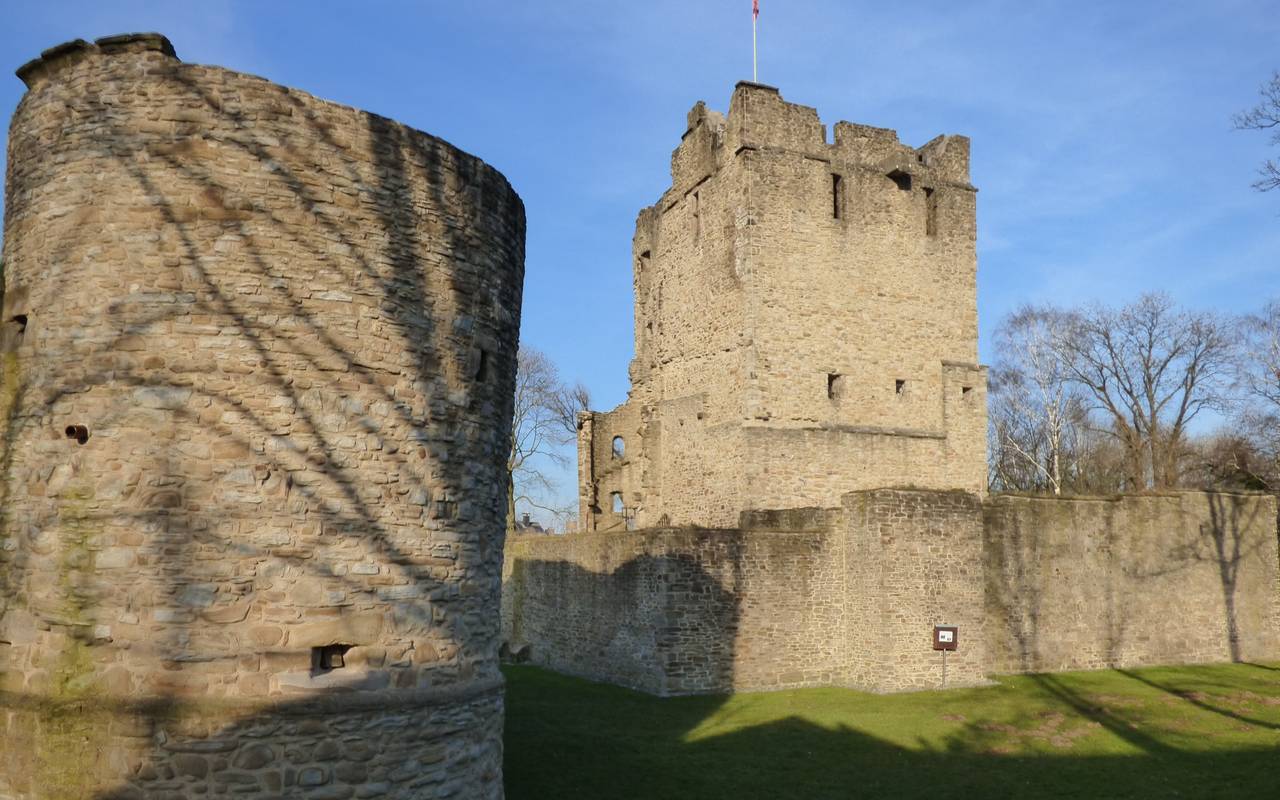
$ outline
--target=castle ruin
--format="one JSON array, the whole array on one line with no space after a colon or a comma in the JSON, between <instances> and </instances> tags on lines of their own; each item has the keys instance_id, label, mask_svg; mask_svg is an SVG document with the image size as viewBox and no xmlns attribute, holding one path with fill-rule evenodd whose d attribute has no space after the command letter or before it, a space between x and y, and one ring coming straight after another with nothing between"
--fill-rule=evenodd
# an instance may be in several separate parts
<instances>
[{"instance_id":1,"label":"castle ruin","mask_svg":"<svg viewBox=\"0 0 1280 800\"><path fill-rule=\"evenodd\" d=\"M11 121L4 226L5 289L0 327L0 800L135 800L153 797L502 797L502 640L544 666L667 695L836 684L886 692L943 686L929 630L944 622L960 631L947 685L982 683L990 673L1280 657L1280 602L1275 499L1258 495L1189 492L1106 498L984 497L985 372L976 363L974 198L962 136L905 148L889 130L839 123L829 144L815 113L758 84L739 84L726 118L695 106L663 200L640 215L635 244L637 348L628 403L581 419L582 534L503 539L506 476L523 274L525 210L504 177L485 163L425 133L244 74L180 62L165 37L141 33L57 46L18 70L28 89Z\"/></svg>"},{"instance_id":2,"label":"castle ruin","mask_svg":"<svg viewBox=\"0 0 1280 800\"><path fill-rule=\"evenodd\" d=\"M503 682L498 667L498 602L508 447L523 274L525 211L501 173L443 141L386 119L226 69L181 63L165 37L147 33L53 47L17 72L28 88L11 121L6 179L0 485L0 798L321 797L502 797Z\"/></svg>"},{"instance_id":3,"label":"castle ruin","mask_svg":"<svg viewBox=\"0 0 1280 800\"><path fill-rule=\"evenodd\" d=\"M981 684L990 674L1280 658L1280 561L1275 498L1257 494L1183 492L1088 498L986 497L986 369L977 364L975 189L969 183L969 141L948 135L911 149L889 130L839 122L830 144L814 109L785 102L772 87L740 82L725 117L695 104L671 165L672 187L639 217L633 248L636 341L629 400L611 412L580 415L579 490L583 533L509 538L503 570L503 636L511 650L545 667L664 695L839 685L880 692ZM933 629L944 624L959 632L948 662L930 646Z\"/></svg>"},{"instance_id":4,"label":"castle ruin","mask_svg":"<svg viewBox=\"0 0 1280 800\"><path fill-rule=\"evenodd\" d=\"M896 484L984 493L986 482L986 369L977 364L975 191L969 180L969 140L960 136L940 136L918 149L903 145L893 131L839 121L831 143L815 109L786 102L775 88L743 82L734 90L726 117L698 103L688 115L688 127L671 159L671 189L638 216L633 244L635 347L629 400L611 412L583 415L579 434L579 512L586 531L672 525L734 526L743 511L833 505L846 492Z\"/></svg>"}]
</instances>

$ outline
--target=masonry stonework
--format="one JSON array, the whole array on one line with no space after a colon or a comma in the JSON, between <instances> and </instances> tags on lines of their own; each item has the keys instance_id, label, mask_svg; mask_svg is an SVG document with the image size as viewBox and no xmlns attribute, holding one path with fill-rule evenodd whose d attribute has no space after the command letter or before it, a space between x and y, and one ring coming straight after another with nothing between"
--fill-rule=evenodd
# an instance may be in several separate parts
<instances>
[{"instance_id":1,"label":"masonry stonework","mask_svg":"<svg viewBox=\"0 0 1280 800\"><path fill-rule=\"evenodd\" d=\"M944 135L914 150L883 129L837 122L830 144L815 110L785 102L772 87L740 83L725 117L697 103L672 161L672 187L638 218L634 241L635 349L628 402L607 413L587 412L579 417L579 506L586 533L512 540L504 562L503 636L512 652L554 669L665 695L839 685L879 692L980 684L992 673L1280 658L1280 558L1274 497L1192 492L1113 498L996 498L985 500L986 372L977 362L975 214L967 138ZM931 643L935 625L957 625L960 647L944 659Z\"/></svg>"},{"instance_id":2,"label":"masonry stonework","mask_svg":"<svg viewBox=\"0 0 1280 800\"><path fill-rule=\"evenodd\" d=\"M1116 498L996 498L984 504L968 492L884 489L846 494L839 509L749 513L732 529L664 529L520 537L509 542L504 570L503 623L508 645L537 665L663 695L840 685L881 693L943 687L942 655L930 648L933 625L952 624L959 628L959 649L948 655L946 686L976 685L995 673L1280 659L1280 560L1276 537L1276 500L1271 496L1189 492Z\"/></svg>"},{"instance_id":3,"label":"masonry stonework","mask_svg":"<svg viewBox=\"0 0 1280 800\"><path fill-rule=\"evenodd\" d=\"M848 491L898 485L985 492L986 370L977 364L975 188L969 183L969 140L960 136L941 136L917 149L900 143L894 131L840 122L830 143L815 109L785 102L773 87L740 82L725 116L696 104L671 162L672 186L656 204L640 212L634 237L635 345L629 401L611 412L583 415L580 448L580 516L588 530L675 525L733 526L743 510L837 505ZM623 455L613 451L618 436L625 442Z\"/></svg>"},{"instance_id":4,"label":"masonry stonework","mask_svg":"<svg viewBox=\"0 0 1280 800\"><path fill-rule=\"evenodd\" d=\"M523 273L524 217L521 201L497 171L440 140L385 119L229 70L181 63L165 38L152 33L65 44L18 70L28 87L10 125L4 227L3 396L0 400L0 798L286 797L501 797L502 681L497 662L505 474Z\"/></svg>"},{"instance_id":5,"label":"masonry stonework","mask_svg":"<svg viewBox=\"0 0 1280 800\"><path fill-rule=\"evenodd\" d=\"M1058 501L1047 498L1002 496L987 505L985 527L986 606L990 637L990 669L994 672L1052 671L1156 664L1272 660L1280 657L1280 580L1278 569L1276 499L1263 495L1187 492Z\"/></svg>"}]
</instances>

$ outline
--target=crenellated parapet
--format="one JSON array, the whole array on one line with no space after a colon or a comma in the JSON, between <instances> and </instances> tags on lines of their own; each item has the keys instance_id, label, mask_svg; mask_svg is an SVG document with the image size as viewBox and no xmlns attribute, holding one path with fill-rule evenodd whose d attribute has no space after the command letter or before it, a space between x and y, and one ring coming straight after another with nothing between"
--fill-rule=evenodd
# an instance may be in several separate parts
<instances>
[{"instance_id":1,"label":"crenellated parapet","mask_svg":"<svg viewBox=\"0 0 1280 800\"><path fill-rule=\"evenodd\" d=\"M753 150L772 150L792 153L845 168L857 168L887 175L910 176L921 184L954 186L971 190L969 171L969 138L944 134L917 148L901 142L894 130L840 121L833 126L833 141L828 141L827 132L815 108L785 101L776 87L743 81L737 84L726 116L710 110L700 100L689 113L687 130L672 156L672 186L666 198L680 197L724 165L725 160Z\"/></svg>"}]
</instances>

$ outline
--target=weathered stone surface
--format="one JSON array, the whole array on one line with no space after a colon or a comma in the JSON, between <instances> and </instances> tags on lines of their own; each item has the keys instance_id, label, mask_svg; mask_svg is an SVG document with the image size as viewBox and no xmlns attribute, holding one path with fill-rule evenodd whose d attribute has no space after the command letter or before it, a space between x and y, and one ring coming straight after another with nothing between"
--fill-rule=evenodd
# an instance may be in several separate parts
<instances>
[{"instance_id":1,"label":"weathered stone surface","mask_svg":"<svg viewBox=\"0 0 1280 800\"><path fill-rule=\"evenodd\" d=\"M1070 500L1009 496L996 497L985 508L985 542L986 608L992 672L1033 672L1167 664L1275 660L1280 657L1280 585L1276 501L1264 495L1184 492Z\"/></svg>"},{"instance_id":2,"label":"weathered stone surface","mask_svg":"<svg viewBox=\"0 0 1280 800\"><path fill-rule=\"evenodd\" d=\"M419 777L460 797L501 796L501 706L497 615L508 440L523 273L524 219L521 202L500 173L439 139L378 117L225 69L180 63L163 37L141 34L53 50L21 70L28 87L10 127L3 248L6 285L0 342L0 497L0 686L9 691L0 714L0 797L85 797L143 787L145 796L291 796L321 768L326 796L347 797L381 782L392 764L419 763ZM339 772L345 750L314 764L316 744L347 736L369 743L357 767ZM355 646L351 663L322 661L319 647ZM468 513L435 515L419 498L441 498ZM431 797L436 790L391 785L387 797ZM438 645L431 659L403 656L427 639ZM406 735L418 722L450 733Z\"/></svg>"},{"instance_id":3,"label":"weathered stone surface","mask_svg":"<svg viewBox=\"0 0 1280 800\"><path fill-rule=\"evenodd\" d=\"M893 485L986 492L986 369L977 364L975 188L969 183L969 139L943 135L916 149L901 143L892 130L836 122L832 144L814 109L785 102L775 88L741 82L733 93L727 117L697 104L671 163L672 185L656 204L640 212L634 239L635 345L629 400L611 412L583 414L579 428L579 512L587 531L671 525L735 526L742 510L837 506L845 492Z\"/></svg>"},{"instance_id":4,"label":"weathered stone surface","mask_svg":"<svg viewBox=\"0 0 1280 800\"><path fill-rule=\"evenodd\" d=\"M942 658L930 645L933 625L958 625L960 648L947 657L947 686L974 685L994 673L1280 658L1280 554L1276 545L1276 499L1262 495L1189 492L1109 498L992 498L984 504L969 493L884 489L846 494L841 508L744 515L741 529L665 530L512 536L504 564L503 621L508 653L557 670L665 695L839 685L884 692L941 687Z\"/></svg>"}]
</instances>

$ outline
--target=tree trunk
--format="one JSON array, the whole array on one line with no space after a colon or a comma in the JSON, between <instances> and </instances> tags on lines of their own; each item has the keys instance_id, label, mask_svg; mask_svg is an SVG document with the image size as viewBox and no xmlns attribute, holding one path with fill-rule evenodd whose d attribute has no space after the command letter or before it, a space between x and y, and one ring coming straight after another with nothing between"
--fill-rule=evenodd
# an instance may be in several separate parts
<instances>
[{"instance_id":1,"label":"tree trunk","mask_svg":"<svg viewBox=\"0 0 1280 800\"><path fill-rule=\"evenodd\" d=\"M515 530L515 502L514 479L512 472L508 470L507 496L506 532L508 536L512 535Z\"/></svg>"}]
</instances>

